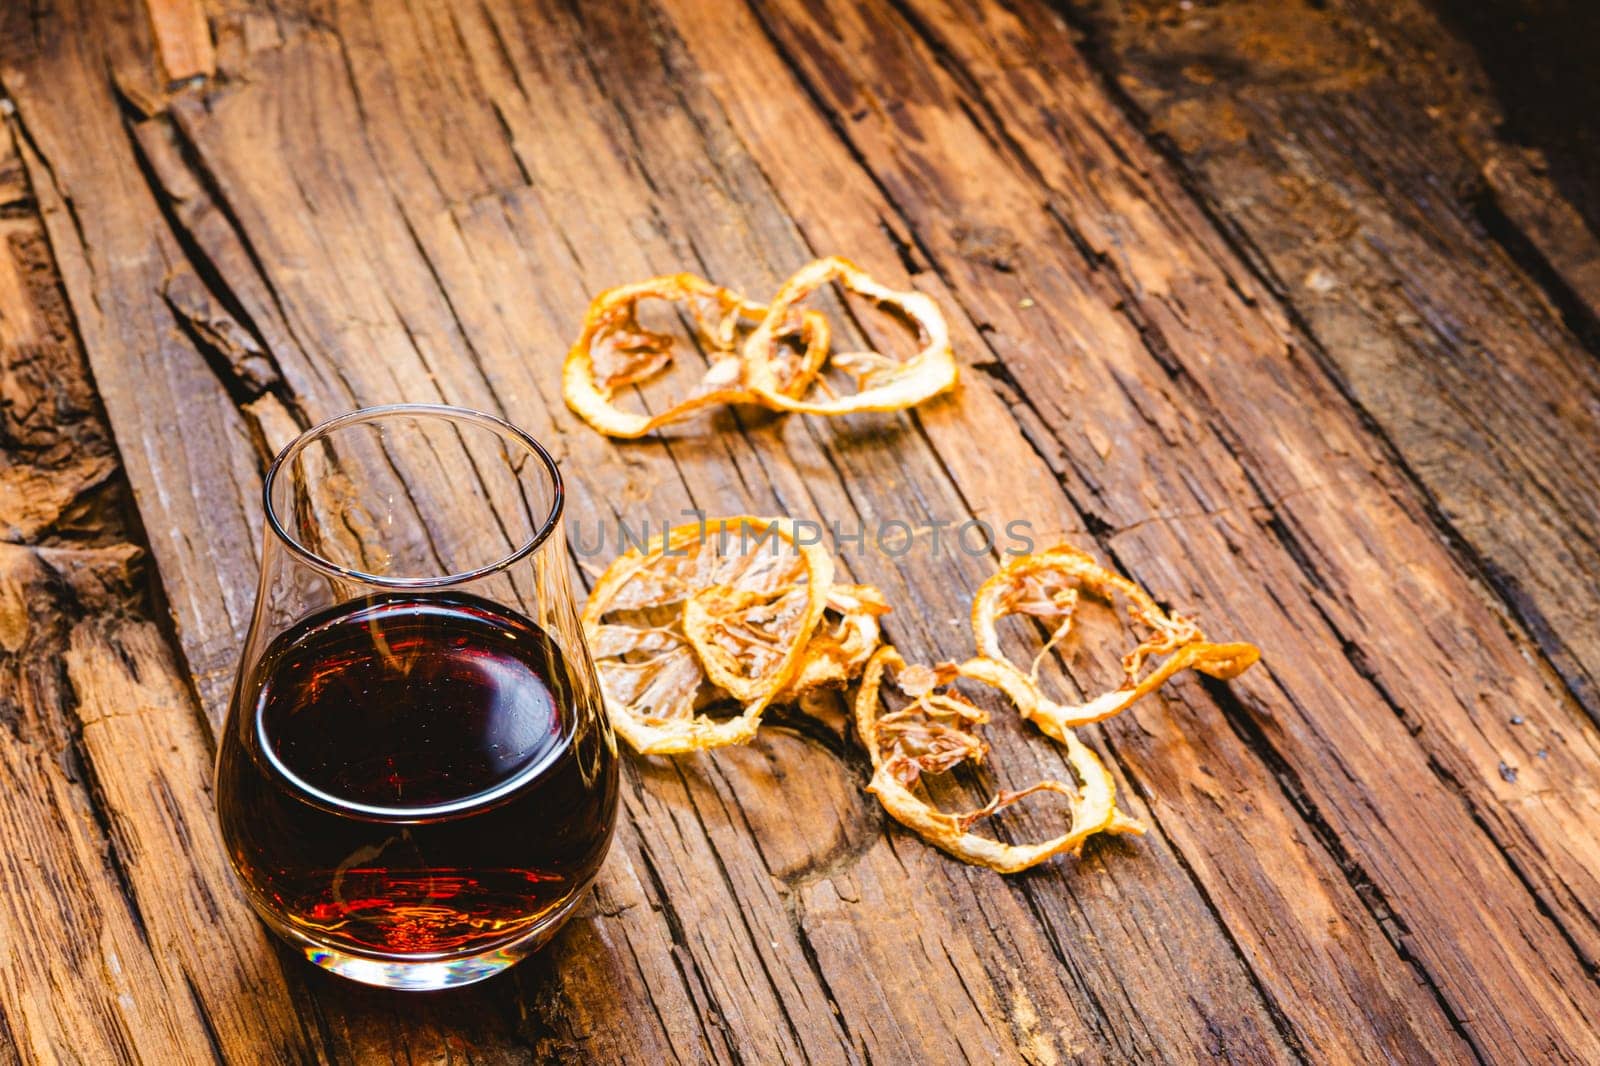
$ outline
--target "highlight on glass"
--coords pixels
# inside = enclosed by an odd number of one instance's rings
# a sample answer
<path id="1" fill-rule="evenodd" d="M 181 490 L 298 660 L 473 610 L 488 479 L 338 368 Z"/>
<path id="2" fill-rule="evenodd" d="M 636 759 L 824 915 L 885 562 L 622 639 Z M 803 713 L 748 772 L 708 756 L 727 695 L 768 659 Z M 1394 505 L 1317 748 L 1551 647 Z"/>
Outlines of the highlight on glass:
<path id="1" fill-rule="evenodd" d="M 562 524 L 563 484 L 551 455 L 526 433 L 488 414 L 436 405 L 394 405 L 344 414 L 306 432 L 280 453 L 265 478 L 265 526 L 258 595 L 218 753 L 216 798 L 223 842 L 248 899 L 267 924 L 319 966 L 368 984 L 411 989 L 438 989 L 490 977 L 549 942 L 594 879 L 610 842 L 617 804 L 617 754 L 571 590 Z"/>

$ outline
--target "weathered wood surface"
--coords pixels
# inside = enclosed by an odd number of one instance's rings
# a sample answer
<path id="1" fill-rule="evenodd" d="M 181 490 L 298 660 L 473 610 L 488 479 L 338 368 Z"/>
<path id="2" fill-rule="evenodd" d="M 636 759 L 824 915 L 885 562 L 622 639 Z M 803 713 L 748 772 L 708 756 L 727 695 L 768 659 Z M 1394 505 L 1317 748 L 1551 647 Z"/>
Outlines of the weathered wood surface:
<path id="1" fill-rule="evenodd" d="M 0 341 L 5 345 L 0 677 L 6 810 L 0 1044 L 6 1060 L 662 1061 L 1600 1061 L 1600 851 L 1596 617 L 1600 390 L 1587 311 L 1598 304 L 1584 205 L 1502 144 L 1469 45 L 1425 9 L 1391 5 L 1067 5 L 634 2 L 205 6 L 209 34 L 195 34 L 191 5 L 76 2 L 0 14 L 0 68 L 17 156 L 0 168 Z M 1188 679 L 1091 734 L 1151 833 L 1011 881 L 956 865 L 889 825 L 862 791 L 864 761 L 837 717 L 787 717 L 746 751 L 629 764 L 620 837 L 592 902 L 550 950 L 507 977 L 460 994 L 408 999 L 345 986 L 272 947 L 233 893 L 210 828 L 207 761 L 252 595 L 261 463 L 298 426 L 353 406 L 402 399 L 452 401 L 504 413 L 556 447 L 578 527 L 682 511 L 774 511 L 843 522 L 1017 520 L 1093 548 L 1222 635 L 1257 639 L 1267 661 L 1229 688 Z M 837 251 L 945 303 L 966 370 L 960 394 L 907 415 L 828 422 L 722 415 L 671 438 L 618 446 L 587 431 L 560 403 L 557 366 L 590 294 L 610 283 L 686 267 L 760 295 L 808 257 Z M 887 632 L 911 657 L 962 657 L 968 599 L 990 562 L 932 551 L 922 538 L 904 558 L 849 555 L 898 605 Z M 1002 719 L 994 749 L 1016 780 L 1062 768 L 1049 744 Z M 870 317 L 842 323 L 842 346 L 883 337 Z M 1072 660 L 1056 680 L 1094 678 L 1104 657 Z"/>
<path id="2" fill-rule="evenodd" d="M 1146 126 L 1182 154 L 1224 232 L 1269 286 L 1299 314 L 1311 352 L 1367 416 L 1436 509 L 1435 521 L 1528 631 L 1591 715 L 1600 716 L 1600 463 L 1600 332 L 1594 328 L 1600 247 L 1572 201 L 1560 196 L 1539 149 L 1515 143 L 1474 50 L 1442 30 L 1421 3 L 1351 3 L 1326 6 L 1276 5 L 1270 13 L 1227 7 L 1171 16 L 1170 4 L 1106 5 L 1094 39 L 1111 58 L 1117 85 L 1139 105 Z M 1596 39 L 1595 15 L 1538 3 L 1520 13 L 1500 4 L 1503 33 L 1512 38 L 1534 24 L 1575 41 Z M 1573 141 L 1593 140 L 1595 128 L 1574 111 Z M 1564 111 L 1570 103 L 1551 86 L 1543 109 Z M 1465 17 L 1482 17 L 1496 5 L 1457 4 Z M 1559 62 L 1547 52 L 1526 55 L 1537 71 Z M 1501 485 L 1520 485 L 1516 507 L 1508 507 Z M 1595 81 L 1575 73 L 1571 93 Z"/>

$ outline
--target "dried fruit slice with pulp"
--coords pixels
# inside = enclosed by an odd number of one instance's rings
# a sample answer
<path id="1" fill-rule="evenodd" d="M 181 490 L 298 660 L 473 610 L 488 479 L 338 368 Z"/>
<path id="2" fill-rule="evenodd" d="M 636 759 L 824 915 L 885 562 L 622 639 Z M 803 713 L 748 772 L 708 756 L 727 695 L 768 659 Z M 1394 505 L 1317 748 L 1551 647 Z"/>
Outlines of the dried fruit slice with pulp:
<path id="1" fill-rule="evenodd" d="M 1097 832 L 1141 833 L 1144 827 L 1116 810 L 1114 781 L 1098 757 L 1068 731 L 1061 737 L 1075 781 L 1044 780 L 1021 790 L 1001 790 L 985 805 L 965 813 L 942 812 L 913 790 L 922 776 L 946 773 L 963 762 L 982 762 L 989 748 L 976 731 L 989 716 L 949 686 L 960 677 L 986 684 L 1015 699 L 1019 674 L 983 658 L 935 667 L 908 666 L 894 648 L 885 644 L 868 661 L 854 705 L 856 728 L 874 767 L 868 791 L 876 795 L 890 815 L 930 843 L 965 862 L 1009 874 L 1027 869 L 1064 852 L 1077 853 L 1089 836 Z M 1069 829 L 1052 839 L 1032 844 L 1011 844 L 972 831 L 972 826 L 1025 798 L 1045 791 L 1066 796 L 1071 814 Z M 886 714 L 881 710 L 885 679 L 910 702 Z"/>
<path id="2" fill-rule="evenodd" d="M 1088 554 L 1065 544 L 1010 560 L 977 591 L 972 607 L 972 626 L 979 654 L 1016 676 L 1011 681 L 1020 712 L 1050 736 L 1062 741 L 1072 727 L 1110 718 L 1160 686 L 1174 674 L 1189 667 L 1224 681 L 1237 676 L 1259 659 L 1259 648 L 1247 643 L 1210 643 L 1193 620 L 1164 612 L 1143 587 L 1099 565 Z M 1143 634 L 1139 644 L 1123 658 L 1124 681 L 1116 688 L 1080 703 L 1060 703 L 1045 697 L 1034 682 L 1040 657 L 1070 632 L 1080 597 L 1087 595 L 1114 603 L 1125 602 L 1132 625 Z M 1002 617 L 1015 614 L 1032 616 L 1050 627 L 1052 633 L 1030 670 L 1025 672 L 1002 653 L 996 623 Z M 1144 671 L 1147 658 L 1167 656 L 1152 669 Z"/>
<path id="3" fill-rule="evenodd" d="M 809 311 L 772 318 L 766 306 L 690 273 L 678 273 L 611 288 L 598 295 L 589 306 L 580 335 L 565 359 L 562 391 L 569 406 L 595 428 L 613 437 L 636 438 L 716 403 L 757 403 L 757 398 L 743 386 L 744 368 L 737 350 L 740 320 L 770 325 L 773 387 L 782 392 L 803 393 L 825 362 L 830 336 L 825 316 Z M 673 336 L 645 328 L 638 319 L 639 304 L 649 298 L 684 304 L 712 360 L 707 372 L 688 395 L 654 416 L 623 410 L 614 403 L 615 390 L 647 381 L 663 373 L 673 362 Z"/>
<path id="4" fill-rule="evenodd" d="M 763 403 L 775 409 L 823 415 L 839 415 L 862 411 L 892 411 L 911 407 L 955 386 L 958 372 L 945 319 L 936 302 L 922 293 L 895 290 L 879 283 L 850 261 L 830 256 L 806 265 L 787 280 L 744 345 L 745 381 L 749 391 Z M 877 352 L 835 353 L 827 361 L 855 378 L 859 391 L 850 395 L 808 399 L 785 380 L 779 346 L 800 302 L 822 286 L 834 281 L 917 326 L 920 349 L 910 358 L 901 362 Z M 819 375 L 808 385 L 827 390 Z"/>
<path id="5" fill-rule="evenodd" d="M 793 681 L 774 702 L 788 703 L 818 689 L 841 686 L 856 679 L 879 644 L 881 632 L 878 618 L 891 610 L 882 593 L 868 584 L 835 584 L 829 591 L 823 620 L 805 647 L 801 667 Z"/>
<path id="6" fill-rule="evenodd" d="M 834 571 L 832 556 L 807 538 L 797 538 L 795 523 L 789 519 L 741 516 L 675 526 L 644 549 L 634 548 L 618 557 L 598 579 L 583 612 L 583 623 L 595 658 L 607 710 L 617 734 L 642 754 L 668 754 L 746 742 L 756 734 L 762 712 L 799 674 L 807 645 L 823 616 Z M 717 718 L 701 713 L 707 705 L 730 695 L 743 706 L 737 717 Z"/>

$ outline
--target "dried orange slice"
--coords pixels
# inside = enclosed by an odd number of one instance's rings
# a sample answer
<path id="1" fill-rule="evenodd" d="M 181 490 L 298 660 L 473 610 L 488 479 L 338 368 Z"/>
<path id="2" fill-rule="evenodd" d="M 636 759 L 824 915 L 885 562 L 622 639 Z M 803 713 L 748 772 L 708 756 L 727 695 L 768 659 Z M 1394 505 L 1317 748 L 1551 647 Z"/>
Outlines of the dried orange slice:
<path id="1" fill-rule="evenodd" d="M 742 386 L 743 364 L 736 352 L 740 320 L 767 324 L 768 307 L 690 273 L 678 273 L 607 289 L 591 302 L 579 337 L 569 351 L 563 368 L 563 394 L 569 406 L 594 428 L 612 437 L 635 438 L 685 418 L 712 404 L 757 402 L 757 398 Z M 642 327 L 637 314 L 641 300 L 658 299 L 685 304 L 712 361 L 706 373 L 686 397 L 654 416 L 626 411 L 614 404 L 615 390 L 647 381 L 665 371 L 673 359 L 674 337 Z M 803 393 L 823 365 L 830 341 L 826 317 L 812 311 L 774 319 L 768 329 L 773 353 L 771 380 L 776 390 Z"/>
<path id="2" fill-rule="evenodd" d="M 868 791 L 876 795 L 890 815 L 930 843 L 965 862 L 1009 874 L 1024 870 L 1064 852 L 1077 853 L 1088 838 L 1097 832 L 1142 833 L 1144 827 L 1116 810 L 1114 781 L 1096 754 L 1067 731 L 1062 739 L 1075 782 L 1045 780 L 1020 790 L 1000 790 L 983 806 L 963 814 L 941 811 L 912 790 L 923 775 L 943 774 L 963 762 L 982 762 L 989 748 L 976 732 L 989 716 L 949 686 L 960 677 L 980 682 L 1012 696 L 1019 674 L 983 658 L 931 667 L 909 666 L 892 646 L 884 645 L 868 660 L 854 706 L 856 728 L 874 767 Z M 971 831 L 974 824 L 1027 797 L 1044 791 L 1066 795 L 1072 816 L 1068 830 L 1053 839 L 1031 844 L 1010 844 Z M 910 702 L 886 714 L 880 712 L 885 678 Z"/>
<path id="3" fill-rule="evenodd" d="M 739 516 L 674 527 L 644 549 L 635 548 L 617 557 L 597 581 L 583 612 L 583 623 L 596 663 L 607 710 L 617 734 L 643 754 L 668 754 L 746 742 L 755 735 L 763 710 L 800 672 L 805 648 L 823 616 L 833 575 L 833 558 L 820 546 L 798 538 L 791 519 Z M 701 713 L 705 707 L 729 695 L 743 705 L 740 715 L 719 719 Z"/>
<path id="4" fill-rule="evenodd" d="M 745 385 L 760 402 L 779 410 L 825 415 L 839 415 L 862 411 L 892 411 L 911 407 L 955 386 L 958 375 L 947 324 L 936 302 L 922 293 L 895 290 L 879 283 L 851 262 L 837 256 L 812 261 L 788 279 L 769 306 L 763 319 L 743 345 Z M 876 352 L 836 353 L 828 361 L 856 379 L 859 391 L 851 395 L 806 400 L 793 386 L 793 376 L 785 377 L 783 360 L 778 357 L 780 342 L 792 323 L 797 304 L 819 288 L 833 281 L 897 314 L 918 328 L 920 347 L 914 356 L 902 362 Z M 808 384 L 825 387 L 819 379 Z"/>
<path id="5" fill-rule="evenodd" d="M 1237 676 L 1260 659 L 1259 648 L 1247 643 L 1210 643 L 1192 619 L 1165 613 L 1139 585 L 1101 566 L 1085 553 L 1065 544 L 1011 560 L 981 586 L 973 601 L 972 626 L 979 654 L 1015 675 L 1011 687 L 1020 712 L 1050 736 L 1062 741 L 1072 727 L 1110 718 L 1154 690 L 1179 671 L 1190 667 L 1225 681 Z M 1134 627 L 1146 631 L 1140 643 L 1123 658 L 1124 682 L 1117 688 L 1078 704 L 1063 704 L 1045 697 L 1036 686 L 1037 668 L 1044 655 L 1070 632 L 1080 595 L 1095 596 L 1111 602 L 1124 601 Z M 1026 673 L 1003 654 L 996 627 L 999 618 L 1013 614 L 1029 615 L 1052 627 L 1050 637 Z M 1147 658 L 1167 655 L 1159 665 L 1140 676 Z"/>

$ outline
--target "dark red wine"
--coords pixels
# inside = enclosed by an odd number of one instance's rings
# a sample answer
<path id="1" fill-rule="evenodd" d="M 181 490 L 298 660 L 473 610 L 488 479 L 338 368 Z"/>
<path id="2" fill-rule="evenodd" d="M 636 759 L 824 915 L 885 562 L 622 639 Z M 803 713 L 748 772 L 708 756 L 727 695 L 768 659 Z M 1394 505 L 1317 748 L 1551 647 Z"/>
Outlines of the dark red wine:
<path id="1" fill-rule="evenodd" d="M 375 597 L 312 617 L 281 633 L 242 682 L 218 766 L 218 806 L 224 840 L 249 896 L 270 921 L 317 944 L 368 956 L 467 956 L 517 944 L 564 911 L 598 871 L 614 823 L 617 767 L 613 742 L 591 691 L 575 676 L 557 645 L 538 627 L 479 598 L 453 595 Z"/>

